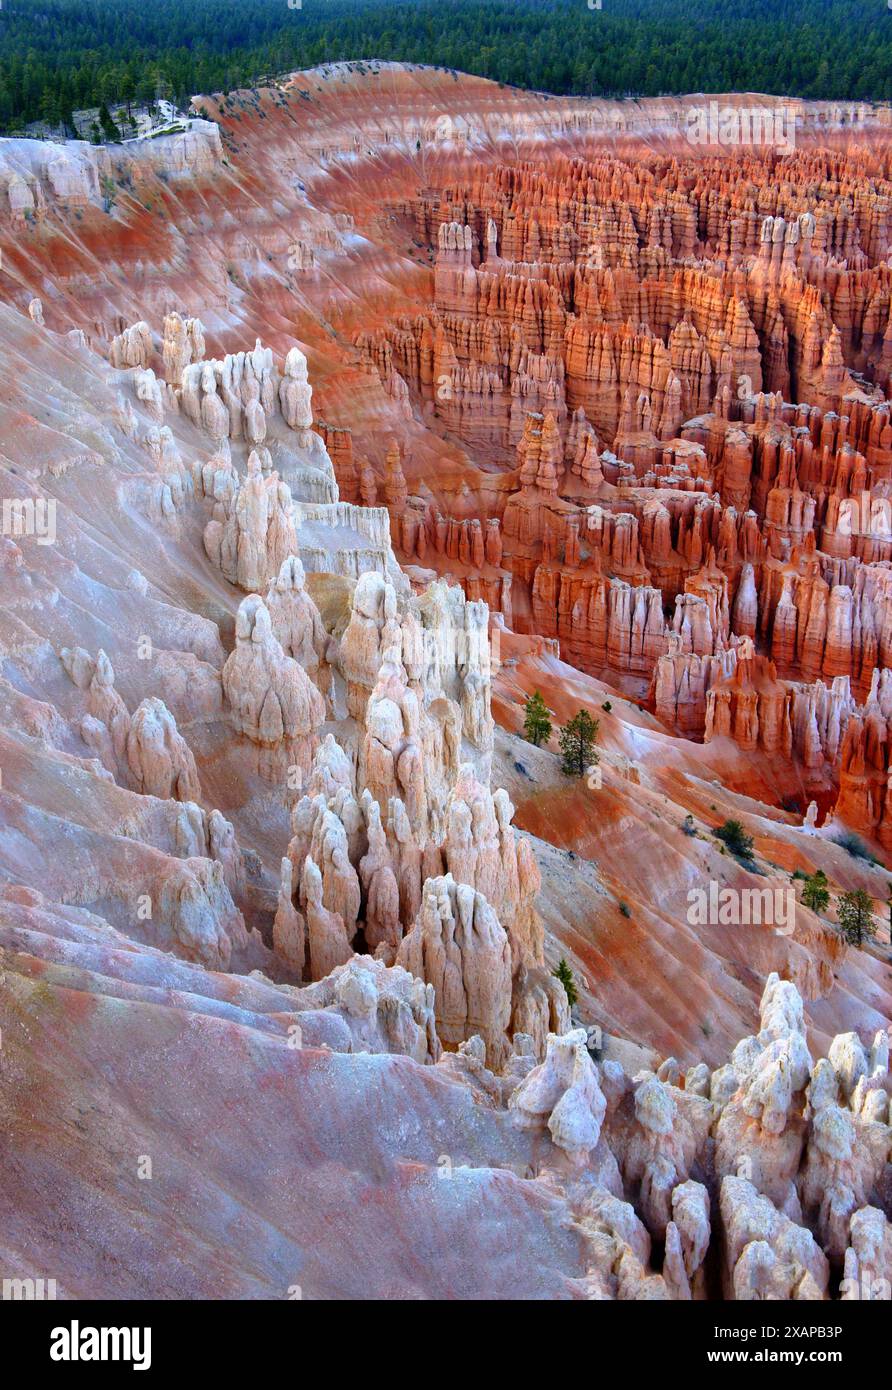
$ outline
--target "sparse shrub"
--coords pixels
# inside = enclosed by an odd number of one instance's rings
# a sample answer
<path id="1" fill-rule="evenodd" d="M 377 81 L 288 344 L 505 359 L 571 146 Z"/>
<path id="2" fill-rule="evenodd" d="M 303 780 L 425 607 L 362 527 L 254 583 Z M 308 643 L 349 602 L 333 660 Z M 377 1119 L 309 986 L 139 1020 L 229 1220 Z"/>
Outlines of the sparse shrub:
<path id="1" fill-rule="evenodd" d="M 736 858 L 747 860 L 751 860 L 753 856 L 753 838 L 747 834 L 741 822 L 735 819 L 728 819 L 713 832 L 716 838 L 720 840 Z"/>
<path id="2" fill-rule="evenodd" d="M 844 849 L 853 857 L 875 865 L 878 862 L 875 857 L 863 842 L 854 832 L 846 830 L 833 838 L 832 842 Z"/>
<path id="3" fill-rule="evenodd" d="M 631 909 L 626 901 L 622 900 L 619 903 L 619 910 L 622 916 L 626 918 L 631 918 Z"/>

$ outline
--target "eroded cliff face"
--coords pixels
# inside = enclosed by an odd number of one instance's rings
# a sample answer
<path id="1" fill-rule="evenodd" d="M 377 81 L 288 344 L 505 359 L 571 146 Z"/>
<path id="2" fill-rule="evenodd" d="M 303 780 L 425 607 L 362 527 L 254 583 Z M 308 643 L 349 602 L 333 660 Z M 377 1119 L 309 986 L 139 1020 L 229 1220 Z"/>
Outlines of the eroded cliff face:
<path id="1" fill-rule="evenodd" d="M 390 1297 L 803 1298 L 891 1296 L 888 945 L 857 952 L 801 901 L 793 871 L 825 870 L 833 892 L 862 887 L 885 912 L 888 872 L 835 842 L 854 827 L 882 861 L 892 845 L 889 534 L 890 192 L 886 128 L 865 110 L 843 131 L 803 106 L 795 154 L 697 151 L 684 138 L 690 104 L 554 102 L 426 70 L 337 68 L 213 102 L 186 136 L 104 150 L 0 141 L 0 502 L 0 951 L 5 1121 L 20 1158 L 0 1200 L 4 1268 L 54 1271 L 69 1296 Z M 563 778 L 554 749 L 521 741 L 524 696 L 537 688 L 561 724 L 583 705 L 601 719 L 601 764 L 585 779 Z M 727 856 L 709 832 L 733 815 L 756 840 L 751 863 Z M 581 993 L 574 1015 L 552 970 L 568 958 Z M 711 889 L 750 905 L 744 921 L 712 913 Z M 226 1274 L 208 1268 L 207 1245 L 227 1249 Z M 65 1228 L 38 1219 L 51 1191 Z M 428 1261 L 402 1257 L 423 1234 Z"/>

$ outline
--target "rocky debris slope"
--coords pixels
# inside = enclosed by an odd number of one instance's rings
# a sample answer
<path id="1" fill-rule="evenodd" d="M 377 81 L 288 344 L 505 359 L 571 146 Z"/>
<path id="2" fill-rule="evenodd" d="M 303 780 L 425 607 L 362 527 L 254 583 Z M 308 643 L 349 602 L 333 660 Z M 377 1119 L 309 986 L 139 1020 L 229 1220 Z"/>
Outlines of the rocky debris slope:
<path id="1" fill-rule="evenodd" d="M 308 988 L 275 984 L 262 975 L 220 975 L 130 940 L 91 914 L 12 886 L 3 892 L 0 937 L 4 998 L 4 1129 L 16 1135 L 16 1163 L 0 1197 L 6 1257 L 22 1272 L 52 1268 L 63 1297 L 532 1297 L 618 1299 L 889 1299 L 892 1273 L 887 1181 L 890 1148 L 888 1038 L 879 1037 L 868 1051 L 853 1034 L 837 1037 L 828 1056 L 813 1061 L 802 1031 L 802 1004 L 794 987 L 772 975 L 765 989 L 758 1033 L 740 1043 L 726 1066 L 681 1068 L 673 1059 L 630 1076 L 618 1062 L 593 1059 L 584 1029 L 550 1035 L 539 1063 L 529 1038 L 518 1033 L 498 1072 L 488 1069 L 479 1036 L 442 1052 L 435 1017 L 435 986 L 369 957 L 354 957 Z M 56 1211 L 82 1213 L 88 1190 L 91 1221 L 53 1230 L 40 1215 L 52 1191 Z M 222 1270 L 208 1264 L 207 1245 L 227 1247 Z M 422 1239 L 434 1254 L 421 1263 L 405 1254 Z M 33 1046 L 34 1031 L 52 1037 L 53 1049 Z M 41 1093 L 39 1125 L 28 1097 Z"/>

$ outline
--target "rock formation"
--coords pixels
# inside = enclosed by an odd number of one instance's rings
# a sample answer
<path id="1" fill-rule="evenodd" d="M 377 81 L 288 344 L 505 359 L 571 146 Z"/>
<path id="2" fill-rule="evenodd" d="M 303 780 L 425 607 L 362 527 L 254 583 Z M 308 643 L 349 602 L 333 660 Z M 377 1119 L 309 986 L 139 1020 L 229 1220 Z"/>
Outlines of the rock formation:
<path id="1" fill-rule="evenodd" d="M 237 613 L 234 649 L 222 670 L 222 684 L 234 729 L 261 749 L 282 751 L 301 768 L 308 772 L 325 714 L 324 702 L 318 691 L 297 661 L 286 655 L 273 633 L 269 610 L 257 595 L 244 599 Z"/>
<path id="2" fill-rule="evenodd" d="M 487 1061 L 493 1070 L 500 1069 L 506 1050 L 505 1034 L 511 1014 L 511 956 L 508 938 L 492 908 L 483 895 L 467 885 L 457 884 L 451 874 L 426 880 L 418 920 L 400 945 L 396 961 L 416 977 L 433 985 L 438 1034 L 444 1042 L 454 1044 L 477 1033 L 485 1044 Z"/>
<path id="3" fill-rule="evenodd" d="M 4 464 L 0 472 L 0 977 L 4 1122 L 16 1160 L 0 1193 L 5 1279 L 52 1271 L 61 1297 L 566 1298 L 601 1300 L 890 1300 L 891 1295 L 888 910 L 892 817 L 892 326 L 892 136 L 881 112 L 861 103 L 843 130 L 820 104 L 801 103 L 798 144 L 783 157 L 749 146 L 708 154 L 684 140 L 687 98 L 618 104 L 529 93 L 418 66 L 336 64 L 252 91 L 195 99 L 212 113 L 178 134 L 109 146 L 0 140 L 0 369 Z M 599 721 L 596 762 L 578 779 L 561 771 L 559 731 L 581 707 Z M 537 746 L 522 737 L 525 702 L 538 690 L 555 727 Z M 857 892 L 873 932 L 844 940 L 844 895 Z M 107 180 L 128 193 L 104 208 Z M 738 853 L 728 820 L 753 841 Z"/>

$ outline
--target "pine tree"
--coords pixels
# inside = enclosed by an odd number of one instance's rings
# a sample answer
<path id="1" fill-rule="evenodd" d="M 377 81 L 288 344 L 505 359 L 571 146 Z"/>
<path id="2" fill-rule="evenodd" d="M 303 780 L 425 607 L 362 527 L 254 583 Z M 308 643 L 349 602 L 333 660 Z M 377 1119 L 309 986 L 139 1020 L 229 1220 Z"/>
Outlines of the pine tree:
<path id="1" fill-rule="evenodd" d="M 132 121 L 132 112 L 131 108 L 136 94 L 136 84 L 132 72 L 127 72 L 122 80 L 119 94 L 120 98 L 126 105 L 127 115 L 128 121 Z"/>
<path id="2" fill-rule="evenodd" d="M 44 91 L 41 101 L 41 118 L 52 128 L 57 127 L 61 120 L 61 111 L 57 93 L 49 88 Z"/>
<path id="3" fill-rule="evenodd" d="M 840 932 L 849 943 L 861 947 L 863 943 L 876 935 L 876 928 L 873 918 L 871 897 L 864 889 L 857 889 L 842 894 L 838 900 L 837 911 Z"/>
<path id="4" fill-rule="evenodd" d="M 540 692 L 536 691 L 525 701 L 524 708 L 525 715 L 524 722 L 524 737 L 536 747 L 548 742 L 552 732 L 552 726 L 548 709 Z"/>
<path id="5" fill-rule="evenodd" d="M 802 891 L 802 903 L 816 913 L 821 913 L 827 908 L 829 901 L 828 881 L 825 873 L 819 869 L 805 880 Z"/>
<path id="6" fill-rule="evenodd" d="M 599 761 L 599 755 L 595 752 L 594 745 L 598 735 L 599 721 L 593 720 L 586 710 L 580 709 L 576 715 L 562 728 L 559 739 L 562 756 L 562 771 L 569 776 L 583 776 L 588 768 Z"/>
<path id="7" fill-rule="evenodd" d="M 105 102 L 100 105 L 98 117 L 100 124 L 105 135 L 108 140 L 120 139 L 120 132 L 111 115 Z"/>
<path id="8" fill-rule="evenodd" d="M 561 957 L 558 965 L 552 973 L 563 985 L 567 998 L 570 1009 L 577 1003 L 578 994 L 572 972 L 565 958 Z"/>

